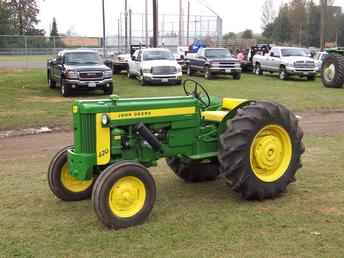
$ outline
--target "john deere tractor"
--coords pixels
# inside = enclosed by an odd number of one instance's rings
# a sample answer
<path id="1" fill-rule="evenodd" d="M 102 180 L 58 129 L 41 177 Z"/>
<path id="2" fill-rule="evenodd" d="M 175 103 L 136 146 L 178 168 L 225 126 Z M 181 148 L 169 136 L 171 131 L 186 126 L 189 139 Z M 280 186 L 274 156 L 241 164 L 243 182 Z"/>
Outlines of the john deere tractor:
<path id="1" fill-rule="evenodd" d="M 343 87 L 344 83 L 344 48 L 335 48 L 331 49 L 327 49 L 326 51 L 328 54 L 324 59 L 322 64 L 321 73 L 321 78 L 324 86 L 328 88 L 339 88 Z"/>
<path id="2" fill-rule="evenodd" d="M 103 224 L 110 228 L 119 229 L 139 224 L 145 221 L 153 207 L 156 195 L 156 187 L 153 178 L 147 168 L 157 165 L 158 159 L 165 158 L 172 171 L 183 180 L 190 183 L 214 180 L 219 177 L 223 179 L 246 200 L 260 200 L 276 197 L 286 190 L 287 186 L 295 180 L 295 173 L 301 166 L 301 156 L 304 151 L 304 146 L 302 142 L 303 134 L 295 115 L 281 105 L 274 103 L 240 99 L 210 97 L 204 87 L 195 81 L 188 80 L 183 84 L 186 96 L 174 97 L 144 98 L 121 98 L 115 96 L 102 100 L 82 100 L 74 102 L 72 110 L 73 114 L 74 145 L 66 147 L 59 151 L 52 160 L 49 168 L 48 179 L 51 190 L 59 199 L 66 201 L 78 201 L 91 198 L 96 215 Z"/>

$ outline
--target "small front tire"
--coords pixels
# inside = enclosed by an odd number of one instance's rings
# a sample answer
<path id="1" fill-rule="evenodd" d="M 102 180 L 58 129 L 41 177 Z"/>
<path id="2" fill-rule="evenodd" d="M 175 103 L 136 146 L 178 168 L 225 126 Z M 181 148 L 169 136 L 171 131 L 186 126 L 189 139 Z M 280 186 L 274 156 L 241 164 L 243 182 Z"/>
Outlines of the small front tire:
<path id="1" fill-rule="evenodd" d="M 107 168 L 101 173 L 96 181 L 92 194 L 92 203 L 96 214 L 98 218 L 106 227 L 116 229 L 125 228 L 141 224 L 147 219 L 154 205 L 156 194 L 156 188 L 154 180 L 147 169 L 140 164 L 131 162 L 123 161 L 112 165 Z"/>
<path id="2" fill-rule="evenodd" d="M 69 170 L 67 160 L 67 156 L 68 150 L 73 148 L 73 146 L 67 146 L 59 151 L 53 158 L 50 164 L 48 171 L 48 178 L 49 186 L 54 195 L 60 199 L 64 201 L 79 201 L 91 198 L 91 196 L 94 179 L 89 180 L 81 181 L 71 176 Z"/>

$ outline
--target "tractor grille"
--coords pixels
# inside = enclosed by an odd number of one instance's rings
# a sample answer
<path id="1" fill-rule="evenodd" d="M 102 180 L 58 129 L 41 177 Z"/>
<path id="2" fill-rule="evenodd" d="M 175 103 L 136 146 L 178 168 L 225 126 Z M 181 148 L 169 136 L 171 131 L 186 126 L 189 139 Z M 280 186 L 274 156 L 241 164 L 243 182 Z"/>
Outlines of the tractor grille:
<path id="1" fill-rule="evenodd" d="M 102 80 L 103 76 L 103 72 L 96 72 L 86 71 L 84 72 L 80 72 L 80 74 L 79 75 L 81 80 Z"/>
<path id="2" fill-rule="evenodd" d="M 295 64 L 295 68 L 315 68 L 315 63 L 312 61 L 296 61 Z"/>
<path id="3" fill-rule="evenodd" d="M 81 136 L 80 143 L 80 151 L 83 153 L 95 153 L 96 151 L 96 130 L 95 128 L 96 124 L 95 119 L 95 115 L 93 114 L 81 114 L 80 117 L 80 138 Z"/>
<path id="4" fill-rule="evenodd" d="M 155 75 L 169 75 L 176 74 L 177 70 L 176 71 L 176 67 L 172 66 L 160 66 L 158 67 L 153 67 L 152 70 L 152 74 Z"/>

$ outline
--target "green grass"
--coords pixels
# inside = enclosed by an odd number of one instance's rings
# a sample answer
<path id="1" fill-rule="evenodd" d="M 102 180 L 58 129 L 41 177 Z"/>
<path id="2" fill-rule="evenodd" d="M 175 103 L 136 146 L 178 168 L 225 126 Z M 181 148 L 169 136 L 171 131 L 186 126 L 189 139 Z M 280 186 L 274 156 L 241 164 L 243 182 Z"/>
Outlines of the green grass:
<path id="1" fill-rule="evenodd" d="M 3 61 L 45 61 L 49 58 L 53 56 L 54 55 L 0 55 L 0 62 Z"/>
<path id="2" fill-rule="evenodd" d="M 60 96 L 58 90 L 52 90 L 48 88 L 46 80 L 46 75 L 44 70 L 33 70 L 31 71 L 0 71 L 0 130 L 16 128 L 20 128 L 44 126 L 66 126 L 70 125 L 71 115 L 70 109 L 73 98 L 64 98 Z M 257 100 L 272 100 L 283 104 L 294 111 L 313 111 L 340 109 L 344 109 L 344 89 L 327 89 L 323 87 L 318 78 L 315 82 L 310 82 L 301 80 L 281 81 L 276 77 L 270 76 L 256 77 L 258 76 L 244 74 L 240 81 L 235 81 L 231 79 L 221 78 L 210 81 L 205 81 L 200 77 L 195 77 L 195 79 L 202 81 L 211 95 L 215 95 L 223 97 L 232 97 L 245 98 Z M 181 86 L 151 86 L 143 87 L 135 80 L 128 80 L 125 75 L 114 76 L 115 88 L 114 93 L 124 97 L 168 96 L 169 95 L 185 95 Z M 96 96 L 91 92 L 75 98 L 102 98 L 101 92 Z"/>
<path id="3" fill-rule="evenodd" d="M 118 231 L 107 231 L 98 221 L 92 209 L 90 201 L 67 203 L 57 200 L 50 192 L 47 185 L 46 172 L 49 160 L 55 149 L 51 147 L 48 152 L 39 150 L 21 155 L 20 162 L 18 157 L 6 155 L 0 158 L 2 183 L 0 187 L 0 257 L 114 257 L 118 258 L 145 257 L 207 258 L 214 257 L 343 257 L 344 193 L 343 160 L 340 154 L 344 153 L 344 134 L 333 137 L 317 137 L 307 136 L 306 141 L 307 151 L 304 157 L 304 168 L 297 173 L 297 182 L 288 188 L 288 193 L 279 198 L 262 202 L 249 202 L 241 200 L 221 181 L 202 184 L 186 184 L 173 175 L 162 160 L 157 168 L 151 169 L 157 184 L 158 191 L 156 204 L 148 221 L 141 226 Z"/>

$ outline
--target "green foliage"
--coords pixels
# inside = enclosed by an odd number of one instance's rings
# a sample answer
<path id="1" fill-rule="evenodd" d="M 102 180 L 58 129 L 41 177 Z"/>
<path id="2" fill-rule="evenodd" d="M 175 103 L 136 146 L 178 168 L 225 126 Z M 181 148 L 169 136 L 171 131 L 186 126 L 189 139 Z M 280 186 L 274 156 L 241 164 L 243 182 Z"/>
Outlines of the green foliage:
<path id="1" fill-rule="evenodd" d="M 8 35 L 13 33 L 14 29 L 11 22 L 11 12 L 8 4 L 2 0 L 0 0 L 0 35 Z M 0 43 L 0 48 L 1 46 L 1 41 Z"/>
<path id="2" fill-rule="evenodd" d="M 223 39 L 226 40 L 233 40 L 237 39 L 237 37 L 236 33 L 232 32 L 227 32 L 229 33 L 224 34 Z"/>
<path id="3" fill-rule="evenodd" d="M 50 31 L 50 36 L 53 37 L 59 36 L 58 30 L 57 28 L 57 24 L 55 16 L 53 19 L 51 33 Z"/>
<path id="4" fill-rule="evenodd" d="M 270 23 L 264 23 L 263 36 L 271 40 L 276 43 L 297 44 L 297 45 L 319 47 L 320 43 L 320 7 L 316 5 L 314 0 L 291 0 L 280 7 L 278 16 Z M 327 42 L 335 42 L 337 38 L 341 43 L 342 37 L 344 39 L 344 35 L 342 31 L 343 23 L 341 8 L 336 6 L 332 6 L 333 2 L 329 2 L 327 14 L 326 39 Z"/>
<path id="5" fill-rule="evenodd" d="M 242 32 L 241 38 L 244 39 L 252 39 L 253 37 L 253 31 L 249 29 L 246 29 L 246 30 Z"/>

